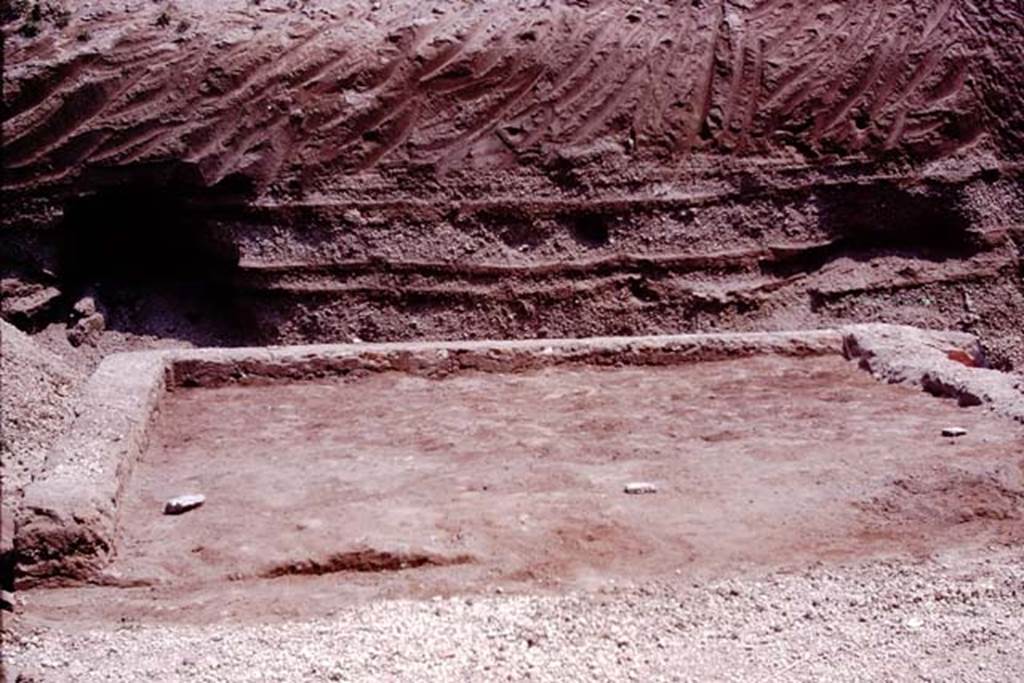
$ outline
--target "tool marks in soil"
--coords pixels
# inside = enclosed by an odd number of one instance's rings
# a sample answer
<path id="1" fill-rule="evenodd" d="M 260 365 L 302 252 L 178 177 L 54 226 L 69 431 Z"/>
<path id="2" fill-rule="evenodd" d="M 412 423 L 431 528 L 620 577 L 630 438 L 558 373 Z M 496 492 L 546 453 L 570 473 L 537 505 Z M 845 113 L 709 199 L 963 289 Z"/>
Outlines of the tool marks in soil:
<path id="1" fill-rule="evenodd" d="M 5 169 L 11 186 L 61 179 L 87 168 L 115 169 L 166 162 L 189 169 L 190 181 L 210 186 L 232 175 L 267 184 L 286 170 L 307 180 L 363 172 L 381 165 L 407 164 L 456 169 L 511 167 L 598 142 L 667 161 L 696 153 L 786 158 L 904 154 L 923 159 L 951 154 L 987 134 L 996 149 L 1021 146 L 1011 103 L 1019 103 L 1019 49 L 1011 42 L 1024 17 L 1011 3 L 934 1 L 930 2 L 761 2 L 748 8 L 712 0 L 638 7 L 628 2 L 560 3 L 519 12 L 503 3 L 481 3 L 441 12 L 398 4 L 370 13 L 359 3 L 335 2 L 319 13 L 283 10 L 274 3 L 231 13 L 184 5 L 172 27 L 155 19 L 163 9 L 148 2 L 128 18 L 117 11 L 75 14 L 67 27 L 30 39 L 12 35 L 7 49 Z"/>

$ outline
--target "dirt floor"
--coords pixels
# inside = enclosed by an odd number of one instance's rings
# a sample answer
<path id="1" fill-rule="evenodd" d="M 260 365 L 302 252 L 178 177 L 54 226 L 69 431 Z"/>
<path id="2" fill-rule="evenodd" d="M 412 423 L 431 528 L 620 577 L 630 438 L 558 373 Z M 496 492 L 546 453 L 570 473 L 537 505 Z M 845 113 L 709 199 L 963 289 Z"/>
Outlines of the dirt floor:
<path id="1" fill-rule="evenodd" d="M 908 387 L 881 384 L 840 357 L 798 360 L 769 356 L 667 368 L 557 368 L 521 375 L 465 374 L 438 381 L 388 373 L 346 382 L 177 390 L 164 401 L 152 441 L 125 494 L 122 540 L 106 586 L 28 592 L 33 622 L 67 623 L 129 619 L 184 621 L 318 616 L 367 599 L 480 593 L 587 590 L 619 581 L 702 579 L 883 557 L 923 557 L 944 548 L 1017 541 L 1024 535 L 1024 429 L 978 408 L 963 408 Z M 206 505 L 178 517 L 161 514 L 164 500 L 189 491 L 207 495 Z M 655 494 L 628 495 L 623 486 L 636 480 L 657 484 Z M 968 429 L 961 439 L 944 438 L 940 430 L 953 424 Z"/>

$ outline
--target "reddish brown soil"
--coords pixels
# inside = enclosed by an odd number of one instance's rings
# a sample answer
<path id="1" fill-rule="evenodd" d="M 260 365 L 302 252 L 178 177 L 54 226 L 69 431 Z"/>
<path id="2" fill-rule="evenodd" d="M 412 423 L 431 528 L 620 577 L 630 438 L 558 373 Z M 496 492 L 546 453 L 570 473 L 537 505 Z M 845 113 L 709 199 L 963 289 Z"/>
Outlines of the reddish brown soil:
<path id="1" fill-rule="evenodd" d="M 256 2 L 47 0 L 37 20 L 25 2 L 1 24 L 5 36 L 3 190 L 12 198 L 0 222 L 9 253 L 0 255 L 0 277 L 12 280 L 11 291 L 58 288 L 67 295 L 42 317 L 59 321 L 79 294 L 95 284 L 111 330 L 207 345 L 360 340 L 553 337 L 819 327 L 842 321 L 884 321 L 978 332 L 1001 364 L 1024 363 L 1024 310 L 1019 245 L 1023 244 L 1024 19 L 1019 3 L 988 0 L 813 2 L 454 1 L 266 0 Z"/>
<path id="2" fill-rule="evenodd" d="M 979 143 L 989 150 L 1021 150 L 1020 104 L 1021 10 L 1014 2 L 867 0 L 852 3 L 764 1 L 755 3 L 587 1 L 366 3 L 361 0 L 325 0 L 314 7 L 282 0 L 254 3 L 181 0 L 157 6 L 143 0 L 129 0 L 115 7 L 96 1 L 71 3 L 63 17 L 32 18 L 27 11 L 5 24 L 10 134 L 4 149 L 12 187 L 63 181 L 70 175 L 108 176 L 158 161 L 176 167 L 181 177 L 208 187 L 231 177 L 261 185 L 299 179 L 308 190 L 381 166 L 463 171 L 535 164 L 548 153 L 564 153 L 564 172 L 582 151 L 591 157 L 614 147 L 663 160 L 699 153 L 787 161 L 894 153 L 920 159 L 946 156 Z"/>
<path id="3" fill-rule="evenodd" d="M 882 385 L 840 358 L 794 359 L 763 357 L 668 368 L 561 368 L 521 375 L 467 374 L 437 381 L 391 373 L 343 382 L 175 391 L 165 402 L 152 441 L 125 494 L 119 555 L 108 576 L 115 587 L 32 591 L 32 613 L 39 618 L 216 618 L 322 613 L 344 603 L 373 597 L 524 589 L 561 590 L 637 580 L 705 576 L 889 555 L 925 554 L 943 547 L 1019 539 L 1024 531 L 1024 429 L 976 408 L 963 408 L 904 386 Z M 194 490 L 208 495 L 206 506 L 180 516 L 161 515 L 164 499 Z M 654 495 L 626 495 L 622 486 L 637 480 L 657 483 Z M 943 426 L 967 427 L 968 435 L 956 441 L 939 436 Z"/>

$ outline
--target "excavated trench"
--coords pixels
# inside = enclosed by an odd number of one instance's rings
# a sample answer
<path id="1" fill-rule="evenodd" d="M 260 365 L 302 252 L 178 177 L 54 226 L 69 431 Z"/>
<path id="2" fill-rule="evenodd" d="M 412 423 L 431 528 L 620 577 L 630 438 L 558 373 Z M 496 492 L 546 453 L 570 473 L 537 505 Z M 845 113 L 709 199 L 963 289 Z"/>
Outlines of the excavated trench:
<path id="1" fill-rule="evenodd" d="M 991 411 L 929 396 L 916 387 L 885 384 L 839 355 L 802 355 L 793 346 L 792 355 L 769 353 L 743 357 L 661 364 L 659 352 L 631 362 L 606 350 L 596 363 L 576 361 L 515 371 L 468 369 L 436 374 L 406 358 L 419 374 L 379 369 L 296 381 L 251 379 L 176 389 L 163 397 L 148 439 L 118 502 L 117 550 L 91 583 L 94 601 L 116 595 L 111 604 L 72 603 L 81 592 L 53 588 L 37 593 L 41 610 L 152 615 L 173 605 L 195 605 L 194 619 L 221 608 L 224 593 L 243 597 L 248 615 L 289 603 L 298 614 L 313 615 L 368 597 L 413 597 L 509 590 L 562 591 L 626 581 L 717 578 L 750 570 L 931 553 L 978 544 L 1020 542 L 1024 495 L 1020 458 L 1021 426 Z M 203 490 L 207 502 L 182 516 L 160 514 L 168 495 Z M 950 424 L 964 425 L 965 435 L 948 438 L 941 432 Z M 629 482 L 649 482 L 645 495 L 631 495 Z M 936 353 L 926 345 L 906 353 Z M 423 357 L 441 357 L 425 345 Z"/>
<path id="2" fill-rule="evenodd" d="M 83 0 L 65 11 L 4 13 L 4 121 L 0 268 L 5 316 L 33 332 L 68 325 L 68 338 L 106 350 L 167 345 L 256 346 L 318 342 L 548 338 L 834 328 L 849 322 L 882 321 L 977 334 L 991 366 L 1024 368 L 1023 20 L 1014 3 L 882 0 L 842 3 L 573 1 L 434 3 L 328 0 L 313 8 L 281 0 L 245 3 L 228 13 L 214 3 Z M 424 595 L 497 586 L 591 587 L 611 578 L 654 578 L 875 557 L 989 543 L 1019 544 L 1024 505 L 1019 428 L 989 413 L 960 385 L 926 376 L 923 389 L 959 405 L 874 379 L 838 357 L 795 359 L 772 355 L 667 368 L 624 367 L 609 353 L 600 364 L 505 373 L 466 372 L 443 380 L 385 372 L 268 386 L 178 387 L 164 401 L 116 512 L 123 522 L 111 571 L 86 591 L 39 591 L 39 613 L 117 619 L 191 604 L 208 617 L 230 591 L 254 614 L 298 596 L 297 612 L 313 614 L 364 595 Z M 210 502 L 183 517 L 160 514 L 167 496 L 195 488 Z M 93 306 L 113 341 L 72 335 Z M 657 494 L 632 497 L 622 484 L 654 481 Z M 965 425 L 964 439 L 941 436 L 951 424 Z M 282 352 L 259 349 L 257 364 Z"/>

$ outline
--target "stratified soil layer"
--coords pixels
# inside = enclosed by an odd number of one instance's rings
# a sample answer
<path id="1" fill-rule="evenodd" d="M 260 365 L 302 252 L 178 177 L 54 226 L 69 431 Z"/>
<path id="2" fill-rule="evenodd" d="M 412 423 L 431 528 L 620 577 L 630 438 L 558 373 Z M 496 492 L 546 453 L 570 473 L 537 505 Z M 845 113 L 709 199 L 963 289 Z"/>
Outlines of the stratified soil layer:
<path id="1" fill-rule="evenodd" d="M 175 617 L 176 610 L 188 604 L 188 619 L 318 614 L 355 600 L 384 596 L 421 596 L 494 590 L 567 590 L 623 581 L 715 576 L 887 556 L 923 556 L 940 549 L 1019 540 L 1024 504 L 1024 430 L 980 408 L 962 408 L 909 387 L 885 385 L 838 357 L 797 359 L 765 356 L 674 367 L 628 368 L 556 368 L 513 375 L 468 373 L 440 380 L 385 373 L 347 382 L 177 390 L 165 400 L 149 449 L 137 466 L 123 499 L 117 556 L 104 581 L 120 587 L 46 590 L 32 593 L 40 619 L 54 609 L 66 618 Z M 163 515 L 164 500 L 193 491 L 207 495 L 204 506 L 181 515 Z M 623 487 L 637 480 L 656 484 L 657 493 L 630 496 Z M 940 435 L 950 425 L 966 427 L 967 435 L 955 440 Z"/>
<path id="2" fill-rule="evenodd" d="M 729 1 L 633 3 L 621 1 L 443 2 L 129 0 L 125 2 L 13 3 L 5 19 L 3 189 L 13 200 L 0 223 L 8 249 L 0 261 L 11 292 L 62 291 L 65 309 L 86 288 L 106 307 L 108 329 L 205 344 L 668 333 L 717 329 L 794 329 L 875 320 L 975 331 L 1001 365 L 1024 362 L 1024 311 L 1020 259 L 1024 205 L 1020 165 L 1024 139 L 1024 15 L 1019 3 L 991 0 Z"/>

